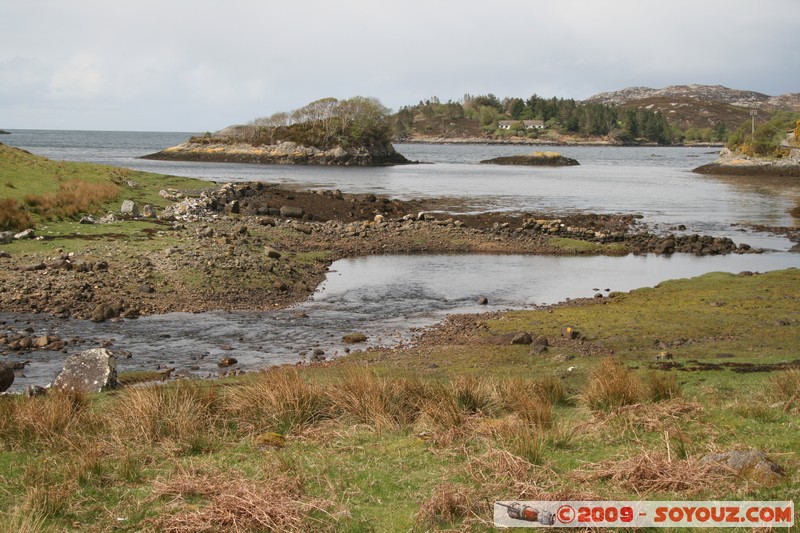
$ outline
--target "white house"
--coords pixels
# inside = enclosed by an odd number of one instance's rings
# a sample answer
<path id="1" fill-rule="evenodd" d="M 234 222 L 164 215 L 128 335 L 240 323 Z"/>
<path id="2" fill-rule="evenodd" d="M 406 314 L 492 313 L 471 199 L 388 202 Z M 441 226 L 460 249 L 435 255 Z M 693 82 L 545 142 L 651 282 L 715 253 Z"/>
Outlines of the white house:
<path id="1" fill-rule="evenodd" d="M 521 121 L 517 120 L 502 120 L 498 122 L 498 129 L 505 130 L 509 130 L 515 125 L 522 123 L 523 127 L 527 130 L 538 129 L 544 129 L 544 122 L 541 120 L 525 120 Z"/>

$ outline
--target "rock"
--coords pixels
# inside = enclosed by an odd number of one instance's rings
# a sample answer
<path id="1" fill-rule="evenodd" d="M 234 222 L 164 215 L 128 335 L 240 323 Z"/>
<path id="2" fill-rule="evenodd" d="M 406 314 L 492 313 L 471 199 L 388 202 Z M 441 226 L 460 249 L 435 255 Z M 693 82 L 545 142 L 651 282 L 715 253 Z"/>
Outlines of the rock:
<path id="1" fill-rule="evenodd" d="M 219 367 L 223 368 L 232 366 L 238 363 L 237 359 L 233 357 L 223 357 L 217 363 Z"/>
<path id="2" fill-rule="evenodd" d="M 546 351 L 549 345 L 547 338 L 543 336 L 536 336 L 533 340 L 531 349 L 530 354 L 535 355 L 540 354 Z"/>
<path id="3" fill-rule="evenodd" d="M 488 298 L 484 296 L 480 296 L 477 301 L 478 305 L 488 305 Z"/>
<path id="4" fill-rule="evenodd" d="M 46 388 L 36 385 L 29 385 L 25 390 L 23 395 L 27 398 L 31 398 L 44 395 L 48 392 Z"/>
<path id="5" fill-rule="evenodd" d="M 130 216 L 135 218 L 139 217 L 139 210 L 137 204 L 132 200 L 124 200 L 120 210 L 121 214 Z"/>
<path id="6" fill-rule="evenodd" d="M 93 311 L 90 320 L 97 322 L 102 322 L 106 320 L 118 317 L 123 310 L 123 306 L 120 302 L 113 304 L 101 303 L 96 306 Z"/>
<path id="7" fill-rule="evenodd" d="M 305 213 L 304 209 L 299 207 L 285 206 L 280 207 L 280 216 L 287 218 L 302 218 Z"/>
<path id="8" fill-rule="evenodd" d="M 342 338 L 343 342 L 352 344 L 353 343 L 357 343 L 366 342 L 367 336 L 363 333 L 351 333 L 343 336 Z"/>
<path id="9" fill-rule="evenodd" d="M 264 247 L 265 254 L 266 254 L 268 258 L 274 259 L 278 259 L 281 257 L 281 253 L 269 246 Z"/>
<path id="10" fill-rule="evenodd" d="M 755 450 L 734 450 L 732 451 L 706 455 L 700 461 L 700 465 L 715 464 L 734 470 L 737 474 L 763 481 L 771 481 L 783 475 L 784 471 L 780 466 L 770 460 L 763 451 Z"/>
<path id="11" fill-rule="evenodd" d="M 505 334 L 496 335 L 490 338 L 488 342 L 494 345 L 528 345 L 532 343 L 532 338 L 530 334 L 526 332 L 521 331 L 519 332 L 513 332 Z"/>
<path id="12" fill-rule="evenodd" d="M 568 166 L 579 165 L 578 161 L 572 158 L 566 157 L 556 152 L 545 152 L 537 151 L 527 155 L 504 156 L 480 161 L 481 164 L 516 165 L 547 166 Z"/>
<path id="13" fill-rule="evenodd" d="M 256 436 L 253 440 L 253 445 L 257 448 L 262 450 L 270 447 L 279 448 L 283 448 L 286 444 L 286 440 L 285 436 L 274 432 L 269 432 Z"/>
<path id="14" fill-rule="evenodd" d="M 96 220 L 90 215 L 83 215 L 79 221 L 79 224 L 85 224 L 89 225 L 96 224 Z"/>
<path id="15" fill-rule="evenodd" d="M 4 392 L 10 388 L 14 381 L 15 375 L 12 369 L 3 363 L 0 363 L 0 392 Z"/>
<path id="16" fill-rule="evenodd" d="M 225 207 L 225 212 L 229 214 L 239 214 L 240 212 L 240 204 L 238 200 L 231 200 Z"/>
<path id="17" fill-rule="evenodd" d="M 41 349 L 58 339 L 55 338 L 51 338 L 47 335 L 38 337 L 33 340 L 32 345 L 34 348 Z"/>
<path id="18" fill-rule="evenodd" d="M 563 327 L 561 332 L 562 336 L 568 339 L 573 340 L 577 339 L 580 333 L 571 326 Z"/>
<path id="19" fill-rule="evenodd" d="M 11 242 L 14 238 L 14 233 L 9 231 L 2 231 L 4 232 L 0 232 L 0 244 L 6 244 Z"/>
<path id="20" fill-rule="evenodd" d="M 157 218 L 157 215 L 156 208 L 150 204 L 147 204 L 143 206 L 142 213 L 143 217 L 148 218 Z"/>
<path id="21" fill-rule="evenodd" d="M 116 358 L 113 353 L 104 348 L 94 348 L 68 357 L 61 372 L 54 381 L 52 387 L 63 390 L 87 393 L 93 393 L 114 388 L 118 386 L 116 366 Z"/>
<path id="22" fill-rule="evenodd" d="M 275 290 L 282 291 L 287 291 L 289 288 L 288 284 L 282 280 L 278 279 L 273 282 L 273 287 Z"/>
<path id="23" fill-rule="evenodd" d="M 27 239 L 31 239 L 35 238 L 35 230 L 31 228 L 18 233 L 14 235 L 14 239 L 19 240 Z"/>

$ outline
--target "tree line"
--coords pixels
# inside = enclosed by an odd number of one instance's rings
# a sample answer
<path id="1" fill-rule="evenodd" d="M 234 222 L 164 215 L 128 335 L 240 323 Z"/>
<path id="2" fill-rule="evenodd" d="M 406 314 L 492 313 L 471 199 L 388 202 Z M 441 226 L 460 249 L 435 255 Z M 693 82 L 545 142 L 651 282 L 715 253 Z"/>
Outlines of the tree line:
<path id="1" fill-rule="evenodd" d="M 573 99 L 555 98 L 544 98 L 535 94 L 526 99 L 514 97 L 501 99 L 491 93 L 475 96 L 467 94 L 459 101 L 440 102 L 437 98 L 421 101 L 417 105 L 402 107 L 395 116 L 395 127 L 401 135 L 414 131 L 418 117 L 440 117 L 440 121 L 454 124 L 465 120 L 475 122 L 484 134 L 503 134 L 496 129 L 500 120 L 514 120 L 518 121 L 534 119 L 543 120 L 546 129 L 571 134 L 590 136 L 609 136 L 621 142 L 649 142 L 667 144 L 679 139 L 683 132 L 672 127 L 664 116 L 659 112 L 646 109 L 633 109 L 598 103 L 577 102 Z M 527 136 L 538 136 L 537 132 L 527 132 Z"/>

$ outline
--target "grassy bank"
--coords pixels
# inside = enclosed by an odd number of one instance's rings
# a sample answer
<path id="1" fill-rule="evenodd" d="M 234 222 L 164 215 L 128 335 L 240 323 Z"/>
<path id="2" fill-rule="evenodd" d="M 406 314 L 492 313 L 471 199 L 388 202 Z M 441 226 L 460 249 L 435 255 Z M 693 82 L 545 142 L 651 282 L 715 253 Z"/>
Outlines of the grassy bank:
<path id="1" fill-rule="evenodd" d="M 669 499 L 796 500 L 800 494 L 798 427 L 800 371 L 787 365 L 800 351 L 800 271 L 789 270 L 754 276 L 713 274 L 576 305 L 464 319 L 473 326 L 447 330 L 410 349 L 356 354 L 330 365 L 276 369 L 231 381 L 191 382 L 121 390 L 88 398 L 53 394 L 38 399 L 0 397 L 0 514 L 0 531 L 190 531 L 279 530 L 392 531 L 449 529 L 483 531 L 491 530 L 491 502 L 497 499 Z M 785 470 L 782 476 L 699 464 L 708 452 L 761 449 Z M 522 329 L 546 337 L 550 346 L 543 354 L 531 355 L 529 346 L 498 346 L 487 341 L 496 334 Z M 575 340 L 560 336 L 566 324 L 581 333 Z M 773 365 L 756 372 L 739 372 L 749 365 Z M 673 359 L 656 361 L 659 352 L 669 352 Z"/>
<path id="2" fill-rule="evenodd" d="M 172 188 L 181 189 L 201 189 L 212 185 L 200 180 L 155 174 L 98 164 L 56 161 L 33 155 L 25 151 L 0 144 L 0 230 L 22 230 L 32 226 L 49 229 L 51 235 L 66 236 L 80 234 L 80 228 L 75 223 L 85 214 L 102 214 L 118 211 L 123 200 L 130 199 L 141 205 L 148 204 L 158 207 L 167 206 L 170 202 L 159 195 L 160 190 Z"/>

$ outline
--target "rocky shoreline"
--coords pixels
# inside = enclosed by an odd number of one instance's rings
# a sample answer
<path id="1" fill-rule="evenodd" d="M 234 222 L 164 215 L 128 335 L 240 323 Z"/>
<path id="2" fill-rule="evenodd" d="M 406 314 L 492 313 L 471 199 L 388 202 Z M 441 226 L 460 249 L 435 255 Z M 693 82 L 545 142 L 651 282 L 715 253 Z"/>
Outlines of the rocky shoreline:
<path id="1" fill-rule="evenodd" d="M 800 178 L 800 149 L 791 149 L 788 157 L 779 159 L 775 158 L 752 157 L 732 152 L 728 149 L 724 149 L 717 160 L 711 163 L 695 168 L 692 172 L 705 174 L 735 176 L 762 176 L 777 177 Z"/>
<path id="2" fill-rule="evenodd" d="M 467 215 L 441 214 L 443 201 L 400 201 L 368 195 L 346 195 L 334 190 L 298 191 L 261 183 L 229 184 L 189 196 L 178 191 L 161 191 L 175 202 L 152 219 L 157 229 L 147 230 L 140 236 L 151 250 L 133 249 L 112 233 L 93 236 L 97 245 L 81 253 L 66 253 L 62 248 L 46 254 L 0 252 L 2 312 L 39 312 L 97 321 L 179 311 L 276 309 L 307 299 L 324 277 L 331 262 L 340 258 L 377 254 L 450 253 L 515 254 L 566 254 L 689 253 L 700 255 L 755 252 L 746 243 L 738 246 L 728 238 L 679 234 L 656 235 L 639 227 L 637 216 L 588 214 L 557 217 L 538 214 L 491 213 Z M 48 238 L 30 233 L 21 238 Z"/>

